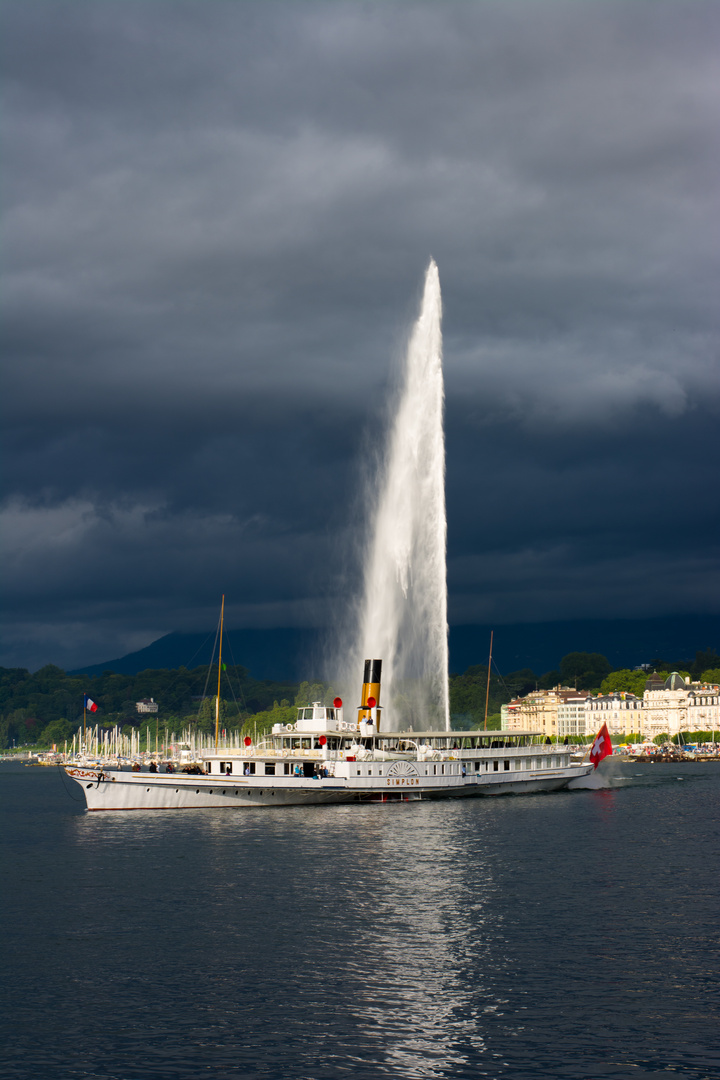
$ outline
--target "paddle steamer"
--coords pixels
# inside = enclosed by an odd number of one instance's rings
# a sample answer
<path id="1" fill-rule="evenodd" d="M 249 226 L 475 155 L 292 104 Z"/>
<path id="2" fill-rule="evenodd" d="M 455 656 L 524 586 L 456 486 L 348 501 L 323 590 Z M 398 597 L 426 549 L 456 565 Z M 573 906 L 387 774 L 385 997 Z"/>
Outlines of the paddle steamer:
<path id="1" fill-rule="evenodd" d="M 271 733 L 255 745 L 248 738 L 241 748 L 228 749 L 218 746 L 203 755 L 200 773 L 158 773 L 117 771 L 66 766 L 66 773 L 83 788 L 88 810 L 231 808 L 362 802 L 408 801 L 558 790 L 593 771 L 592 764 L 572 762 L 570 748 L 546 743 L 537 733 L 512 731 L 384 731 L 380 697 L 381 660 L 367 660 L 357 720 L 346 720 L 340 698 L 330 708 L 318 702 L 299 708 L 296 724 L 274 726 Z"/>

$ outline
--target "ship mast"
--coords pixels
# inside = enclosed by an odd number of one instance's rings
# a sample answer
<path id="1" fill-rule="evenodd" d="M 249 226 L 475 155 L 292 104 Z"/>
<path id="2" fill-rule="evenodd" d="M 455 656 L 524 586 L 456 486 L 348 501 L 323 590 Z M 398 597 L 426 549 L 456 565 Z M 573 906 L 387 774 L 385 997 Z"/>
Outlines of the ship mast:
<path id="1" fill-rule="evenodd" d="M 488 707 L 489 703 L 490 681 L 491 673 L 492 657 L 493 637 L 494 631 L 491 630 L 490 647 L 489 654 L 488 667 L 486 691 L 486 696 L 484 720 L 484 730 L 487 730 Z"/>
<path id="2" fill-rule="evenodd" d="M 216 752 L 218 748 L 219 732 L 220 708 L 220 686 L 222 666 L 222 644 L 224 611 L 224 595 L 223 593 L 221 607 L 219 641 L 218 678 L 217 688 L 216 709 L 215 746 Z"/>

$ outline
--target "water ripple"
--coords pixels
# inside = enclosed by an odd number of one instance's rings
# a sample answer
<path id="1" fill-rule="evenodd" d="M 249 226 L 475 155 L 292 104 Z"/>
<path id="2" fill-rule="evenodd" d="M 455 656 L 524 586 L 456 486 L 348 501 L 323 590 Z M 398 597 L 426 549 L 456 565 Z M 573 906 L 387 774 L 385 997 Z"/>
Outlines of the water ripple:
<path id="1" fill-rule="evenodd" d="M 3 1078 L 64 1080 L 226 1077 L 301 1080 L 393 1078 L 596 1078 L 667 1077 L 707 1080 L 720 1074 L 715 1035 L 718 1010 L 717 884 L 719 867 L 720 772 L 697 766 L 678 785 L 659 771 L 611 790 L 448 803 L 143 814 L 80 814 L 44 769 L 0 774 L 4 887 L 0 912 L 2 982 Z"/>

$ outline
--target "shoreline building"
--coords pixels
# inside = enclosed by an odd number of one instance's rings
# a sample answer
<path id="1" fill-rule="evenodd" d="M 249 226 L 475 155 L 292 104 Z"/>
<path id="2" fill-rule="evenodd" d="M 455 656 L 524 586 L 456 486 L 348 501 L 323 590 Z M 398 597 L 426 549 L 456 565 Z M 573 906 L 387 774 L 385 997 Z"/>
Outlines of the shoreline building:
<path id="1" fill-rule="evenodd" d="M 138 714 L 143 715 L 150 714 L 154 714 L 158 712 L 158 704 L 154 702 L 154 698 L 143 699 L 135 703 Z"/>
<path id="2" fill-rule="evenodd" d="M 679 673 L 674 672 L 664 681 L 655 674 L 647 680 L 643 700 L 644 730 L 646 737 L 652 739 L 664 733 L 670 738 L 682 731 L 717 731 L 720 723 L 720 685 L 686 681 Z"/>
<path id="3" fill-rule="evenodd" d="M 557 738 L 564 738 L 575 739 L 582 736 L 594 735 L 595 731 L 588 730 L 588 721 L 587 704 L 590 699 L 586 691 L 576 691 L 573 696 L 567 697 L 563 702 L 558 704 L 557 727 Z"/>
<path id="4" fill-rule="evenodd" d="M 584 702 L 586 695 L 573 687 L 557 686 L 550 690 L 536 690 L 501 707 L 501 726 L 506 730 L 519 730 L 543 734 L 547 737 L 559 735 L 558 722 L 559 709 L 571 702 L 576 709 L 580 696 Z"/>
<path id="5" fill-rule="evenodd" d="M 593 736 L 605 722 L 612 738 L 625 737 L 634 734 L 646 739 L 653 739 L 659 735 L 665 735 L 670 739 L 683 731 L 720 732 L 720 685 L 686 681 L 679 673 L 673 672 L 666 678 L 655 673 L 647 679 L 642 698 L 624 691 L 594 696 L 570 687 L 558 686 L 550 690 L 536 690 L 501 707 L 502 729 L 529 731 L 560 739 Z"/>
<path id="6" fill-rule="evenodd" d="M 644 700 L 629 692 L 614 692 L 610 694 L 587 698 L 585 709 L 585 718 L 587 734 L 594 734 L 606 722 L 610 736 L 637 734 L 644 736 Z"/>

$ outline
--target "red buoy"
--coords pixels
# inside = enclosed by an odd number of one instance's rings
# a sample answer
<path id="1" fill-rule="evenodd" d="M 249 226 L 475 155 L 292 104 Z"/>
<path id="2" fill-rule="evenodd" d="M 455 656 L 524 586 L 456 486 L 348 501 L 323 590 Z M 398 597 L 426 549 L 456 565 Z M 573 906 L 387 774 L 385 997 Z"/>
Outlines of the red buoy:
<path id="1" fill-rule="evenodd" d="M 247 735 L 244 739 L 244 744 L 247 748 L 248 747 L 252 744 L 252 739 L 248 736 Z"/>
<path id="2" fill-rule="evenodd" d="M 318 741 L 320 745 L 321 746 L 325 746 L 327 742 L 327 740 L 326 736 L 322 735 L 320 735 Z"/>
<path id="3" fill-rule="evenodd" d="M 341 708 L 343 703 L 341 698 L 340 697 L 336 697 L 333 702 L 334 707 L 337 708 Z"/>
<path id="4" fill-rule="evenodd" d="M 375 698 L 373 697 L 369 697 L 367 701 L 367 707 L 371 709 L 375 707 L 377 703 Z"/>

